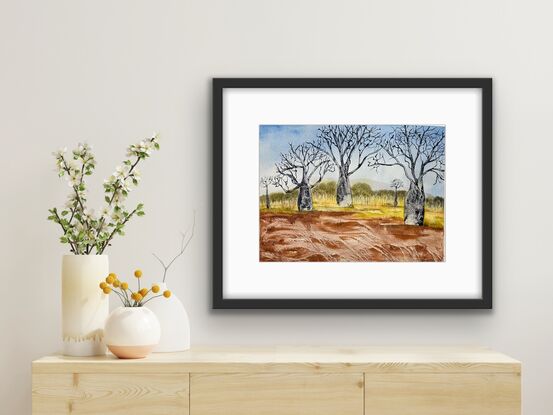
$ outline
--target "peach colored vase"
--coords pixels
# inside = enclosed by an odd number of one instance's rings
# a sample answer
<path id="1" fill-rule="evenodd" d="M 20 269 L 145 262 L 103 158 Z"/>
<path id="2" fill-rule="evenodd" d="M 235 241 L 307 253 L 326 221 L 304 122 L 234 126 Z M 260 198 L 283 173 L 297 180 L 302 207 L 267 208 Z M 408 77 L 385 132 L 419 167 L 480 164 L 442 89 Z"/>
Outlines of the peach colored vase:
<path id="1" fill-rule="evenodd" d="M 159 343 L 161 331 L 158 319 L 152 311 L 144 307 L 120 307 L 111 312 L 106 322 L 104 330 L 104 340 L 109 350 L 118 357 L 124 359 L 133 359 L 146 357 L 154 348 Z"/>

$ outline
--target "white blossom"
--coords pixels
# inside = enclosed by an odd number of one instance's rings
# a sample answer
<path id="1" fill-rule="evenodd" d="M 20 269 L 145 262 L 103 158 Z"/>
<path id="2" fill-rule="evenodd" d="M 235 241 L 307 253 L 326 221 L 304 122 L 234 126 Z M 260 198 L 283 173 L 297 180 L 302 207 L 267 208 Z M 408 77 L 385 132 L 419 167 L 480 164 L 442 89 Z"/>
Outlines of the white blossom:
<path id="1" fill-rule="evenodd" d="M 62 158 L 65 154 L 67 151 L 67 147 L 63 147 L 52 153 L 52 155 L 58 159 Z"/>
<path id="2" fill-rule="evenodd" d="M 112 176 L 115 180 L 122 180 L 126 177 L 127 173 L 127 171 L 126 167 L 120 165 L 116 167 L 116 170 Z"/>
<path id="3" fill-rule="evenodd" d="M 132 178 L 128 177 L 125 181 L 121 183 L 121 190 L 126 191 L 127 193 L 132 191 L 132 184 L 133 186 Z"/>
<path id="4" fill-rule="evenodd" d="M 78 233 L 83 232 L 85 229 L 85 227 L 83 223 L 79 221 L 77 221 L 74 227 L 77 232 Z"/>
<path id="5" fill-rule="evenodd" d="M 113 175 L 112 174 L 109 178 L 104 180 L 104 184 L 111 185 L 113 185 L 117 180 L 115 176 Z"/>
<path id="6" fill-rule="evenodd" d="M 90 221 L 95 220 L 94 215 L 94 211 L 95 210 L 86 208 L 86 209 L 83 210 L 82 215 L 83 219 Z"/>
<path id="7" fill-rule="evenodd" d="M 111 219 L 116 222 L 119 222 L 123 220 L 123 216 L 121 212 L 119 211 L 113 211 L 111 214 Z"/>
<path id="8" fill-rule="evenodd" d="M 108 229 L 108 225 L 106 221 L 104 220 L 101 224 L 98 229 L 98 233 L 102 232 L 106 232 Z"/>
<path id="9" fill-rule="evenodd" d="M 80 170 L 76 169 L 71 169 L 68 176 L 66 176 L 66 180 L 68 181 L 68 185 L 71 187 L 75 187 L 79 185 L 82 179 L 82 174 Z"/>

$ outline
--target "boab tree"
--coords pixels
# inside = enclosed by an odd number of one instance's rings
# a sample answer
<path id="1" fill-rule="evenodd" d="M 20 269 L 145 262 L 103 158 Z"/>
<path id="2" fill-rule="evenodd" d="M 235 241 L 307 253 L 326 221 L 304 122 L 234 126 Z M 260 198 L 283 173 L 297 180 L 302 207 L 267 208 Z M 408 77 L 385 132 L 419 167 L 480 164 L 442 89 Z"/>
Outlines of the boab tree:
<path id="1" fill-rule="evenodd" d="M 301 144 L 297 146 L 290 145 L 289 153 L 280 153 L 281 160 L 275 164 L 276 170 L 278 174 L 275 178 L 275 185 L 280 187 L 286 193 L 290 193 L 297 189 L 298 193 L 297 206 L 299 211 L 312 211 L 312 200 L 311 189 L 323 180 L 325 174 L 334 168 L 328 157 L 318 149 L 308 144 Z"/>
<path id="2" fill-rule="evenodd" d="M 275 178 L 272 176 L 264 176 L 260 178 L 260 183 L 264 190 L 265 201 L 265 205 L 267 209 L 270 209 L 271 205 L 269 194 L 269 186 L 275 184 Z"/>
<path id="3" fill-rule="evenodd" d="M 381 136 L 380 130 L 377 126 L 363 125 L 327 125 L 319 129 L 317 136 L 317 140 L 311 143 L 316 148 L 328 156 L 332 161 L 338 170 L 338 181 L 336 193 L 336 201 L 339 206 L 346 207 L 352 207 L 353 203 L 352 192 L 350 182 L 350 176 L 362 167 L 366 162 L 371 161 L 370 157 L 375 158 L 380 149 L 376 145 Z"/>
<path id="4" fill-rule="evenodd" d="M 422 226 L 424 222 L 425 206 L 425 199 L 424 180 L 427 175 L 434 175 L 435 183 L 444 180 L 445 168 L 445 130 L 441 127 L 410 125 L 404 125 L 396 128 L 387 135 L 382 137 L 379 144 L 382 151 L 381 158 L 376 166 L 400 166 L 409 182 L 409 188 L 405 196 L 404 209 L 404 224 Z"/>
<path id="5" fill-rule="evenodd" d="M 394 201 L 393 206 L 396 207 L 398 206 L 398 190 L 403 186 L 403 182 L 402 181 L 398 179 L 395 179 L 391 181 L 390 187 L 394 189 Z"/>

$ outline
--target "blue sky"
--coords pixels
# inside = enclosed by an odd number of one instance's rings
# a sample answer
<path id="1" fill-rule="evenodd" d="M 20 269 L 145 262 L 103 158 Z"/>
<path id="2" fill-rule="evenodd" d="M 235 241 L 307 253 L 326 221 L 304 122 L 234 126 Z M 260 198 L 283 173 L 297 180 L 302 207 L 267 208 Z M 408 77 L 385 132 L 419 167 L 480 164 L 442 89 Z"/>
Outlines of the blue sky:
<path id="1" fill-rule="evenodd" d="M 309 141 L 315 140 L 317 136 L 317 131 L 322 125 L 259 125 L 259 164 L 260 176 L 269 176 L 275 174 L 275 164 L 280 158 L 280 153 L 286 153 L 289 147 L 289 143 L 296 145 Z M 392 167 L 381 167 L 377 170 L 366 167 L 362 167 L 349 178 L 353 182 L 360 181 L 369 181 L 374 189 L 390 189 L 389 185 L 392 180 L 397 178 L 403 181 L 406 190 L 408 182 L 401 167 L 394 166 Z M 444 196 L 444 183 L 438 183 L 434 185 L 434 175 L 427 175 L 425 178 L 425 187 L 426 193 L 438 196 Z M 380 125 L 381 131 L 386 134 L 393 130 L 393 125 Z M 337 180 L 337 172 L 330 173 L 325 176 L 325 180 Z M 271 191 L 277 191 L 277 188 L 271 188 Z"/>

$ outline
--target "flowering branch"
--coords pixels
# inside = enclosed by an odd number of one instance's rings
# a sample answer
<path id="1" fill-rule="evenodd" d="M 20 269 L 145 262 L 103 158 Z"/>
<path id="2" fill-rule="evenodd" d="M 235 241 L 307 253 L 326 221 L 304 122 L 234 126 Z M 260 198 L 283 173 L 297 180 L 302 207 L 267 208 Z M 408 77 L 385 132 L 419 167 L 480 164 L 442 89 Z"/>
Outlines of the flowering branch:
<path id="1" fill-rule="evenodd" d="M 78 148 L 73 150 L 71 160 L 66 156 L 67 148 L 60 150 L 54 154 L 59 177 L 65 177 L 72 190 L 64 209 L 59 214 L 56 208 L 50 209 L 48 218 L 61 226 L 63 233 L 59 240 L 70 245 L 70 251 L 76 254 L 92 254 L 94 250 L 101 255 L 110 244 L 115 234 L 124 235 L 123 228 L 132 216 L 144 216 L 143 204 L 139 203 L 131 212 L 126 209 L 124 203 L 130 191 L 139 184 L 140 174 L 136 168 L 139 163 L 149 157 L 153 151 L 159 149 L 158 137 L 155 133 L 152 137 L 130 146 L 127 151 L 127 158 L 104 183 L 105 200 L 106 204 L 102 210 L 100 216 L 95 216 L 93 211 L 86 208 L 86 201 L 87 188 L 84 177 L 92 174 L 97 163 L 88 144 L 79 144 Z"/>

